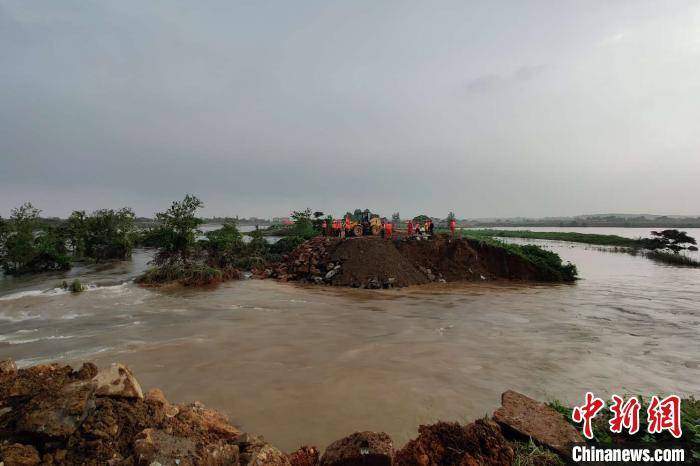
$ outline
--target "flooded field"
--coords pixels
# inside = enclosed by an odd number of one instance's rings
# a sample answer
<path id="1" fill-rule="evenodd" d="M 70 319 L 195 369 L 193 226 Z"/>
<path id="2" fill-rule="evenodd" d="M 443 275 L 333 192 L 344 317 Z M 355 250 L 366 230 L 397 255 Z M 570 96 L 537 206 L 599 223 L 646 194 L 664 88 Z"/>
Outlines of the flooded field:
<path id="1" fill-rule="evenodd" d="M 151 258 L 149 251 L 137 250 L 132 261 L 96 267 L 75 267 L 71 273 L 0 279 L 0 358 L 13 357 L 23 366 L 57 360 L 73 364 L 90 359 L 102 364 L 120 360 L 132 367 L 145 389 L 159 385 L 173 402 L 199 400 L 228 414 L 237 423 L 287 450 L 307 442 L 322 445 L 357 429 L 385 430 L 400 444 L 415 434 L 417 425 L 438 419 L 465 420 L 485 415 L 498 405 L 500 392 L 510 388 L 541 399 L 579 400 L 587 389 L 603 395 L 615 392 L 700 394 L 700 305 L 697 300 L 700 270 L 659 265 L 647 259 L 579 245 L 537 241 L 578 265 L 581 279 L 574 285 L 535 285 L 484 282 L 472 284 L 427 286 L 400 290 L 370 291 L 304 286 L 257 280 L 230 282 L 209 290 L 157 290 L 140 288 L 131 282 Z M 88 291 L 74 296 L 57 288 L 57 283 L 75 276 L 91 286 Z"/>

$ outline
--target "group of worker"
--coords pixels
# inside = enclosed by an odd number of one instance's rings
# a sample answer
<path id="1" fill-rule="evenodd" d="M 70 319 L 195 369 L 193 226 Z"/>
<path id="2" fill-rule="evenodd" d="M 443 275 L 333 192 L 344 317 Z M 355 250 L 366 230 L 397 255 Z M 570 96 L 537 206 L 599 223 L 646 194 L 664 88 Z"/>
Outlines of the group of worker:
<path id="1" fill-rule="evenodd" d="M 413 220 L 407 220 L 407 236 L 410 237 L 416 236 L 417 237 L 421 237 L 424 233 L 430 237 L 434 236 L 434 225 L 431 219 L 427 219 L 421 226 L 421 222 L 416 221 L 414 224 Z"/>
<path id="2" fill-rule="evenodd" d="M 417 221 L 409 220 L 406 222 L 407 232 L 407 237 L 422 237 L 426 235 L 431 238 L 434 234 L 434 224 L 432 220 L 428 218 L 424 223 Z M 333 219 L 331 225 L 331 231 L 328 231 L 328 223 L 324 220 L 322 226 L 324 234 L 327 234 L 343 238 L 349 233 L 352 227 L 352 222 L 350 217 L 346 215 L 345 219 Z M 389 239 L 393 239 L 394 235 L 394 226 L 392 222 L 387 221 L 383 221 L 381 233 L 382 237 Z M 456 225 L 456 221 L 452 219 L 449 224 L 452 237 L 454 238 Z"/>

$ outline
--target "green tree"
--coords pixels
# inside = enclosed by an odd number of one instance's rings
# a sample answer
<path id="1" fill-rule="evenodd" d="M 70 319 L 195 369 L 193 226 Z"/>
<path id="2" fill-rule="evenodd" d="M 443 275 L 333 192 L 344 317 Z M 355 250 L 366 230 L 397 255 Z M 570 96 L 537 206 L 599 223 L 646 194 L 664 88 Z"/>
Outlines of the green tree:
<path id="1" fill-rule="evenodd" d="M 242 235 L 238 229 L 236 223 L 232 221 L 228 221 L 223 224 L 222 228 L 205 233 L 206 239 L 202 243 L 207 251 L 208 261 L 211 266 L 218 267 L 225 267 L 233 264 L 236 259 L 242 255 L 245 248 L 245 244 Z"/>
<path id="2" fill-rule="evenodd" d="M 0 263 L 4 271 L 9 274 L 17 274 L 55 270 L 64 270 L 70 268 L 70 260 L 66 254 L 65 239 L 57 228 L 42 228 L 39 218 L 40 210 L 33 207 L 32 203 L 26 203 L 21 206 L 12 210 L 10 219 L 4 223 L 0 248 Z"/>
<path id="3" fill-rule="evenodd" d="M 324 212 L 320 211 L 316 211 L 313 213 L 313 217 L 312 224 L 315 231 L 320 232 L 322 229 L 322 225 L 324 220 L 325 220 L 324 216 Z"/>
<path id="4" fill-rule="evenodd" d="M 129 208 L 123 208 L 118 210 L 104 209 L 96 211 L 86 218 L 86 233 L 84 247 L 86 256 L 98 261 L 117 259 L 124 260 L 130 258 L 134 241 L 134 223 L 135 213 Z"/>
<path id="5" fill-rule="evenodd" d="M 302 211 L 296 211 L 292 212 L 291 217 L 294 223 L 294 235 L 299 236 L 306 238 L 312 237 L 316 235 L 311 217 L 311 210 L 308 208 Z"/>
<path id="6" fill-rule="evenodd" d="M 657 242 L 657 249 L 668 249 L 677 254 L 682 250 L 691 248 L 692 246 L 697 244 L 695 238 L 689 236 L 686 232 L 673 229 L 669 229 L 658 232 L 659 231 L 652 231 L 651 233 L 653 237 L 652 241 Z"/>
<path id="7" fill-rule="evenodd" d="M 447 216 L 446 218 L 446 222 L 449 224 L 452 220 L 456 220 L 456 217 L 453 211 L 450 211 Z"/>
<path id="8" fill-rule="evenodd" d="M 259 262 L 264 261 L 265 256 L 269 250 L 270 246 L 263 235 L 261 230 L 255 229 L 251 234 L 251 241 L 247 245 L 247 254 L 255 260 Z"/>
<path id="9" fill-rule="evenodd" d="M 87 223 L 85 211 L 74 211 L 67 220 L 65 227 L 67 239 L 73 253 L 74 257 L 82 258 L 85 254 L 85 245 L 87 237 Z"/>
<path id="10" fill-rule="evenodd" d="M 198 228 L 203 222 L 196 215 L 197 210 L 203 207 L 203 203 L 197 197 L 187 194 L 182 201 L 175 201 L 168 210 L 156 214 L 159 250 L 154 260 L 156 264 L 176 263 L 187 264 L 191 261 L 196 251 L 196 238 L 202 233 Z"/>

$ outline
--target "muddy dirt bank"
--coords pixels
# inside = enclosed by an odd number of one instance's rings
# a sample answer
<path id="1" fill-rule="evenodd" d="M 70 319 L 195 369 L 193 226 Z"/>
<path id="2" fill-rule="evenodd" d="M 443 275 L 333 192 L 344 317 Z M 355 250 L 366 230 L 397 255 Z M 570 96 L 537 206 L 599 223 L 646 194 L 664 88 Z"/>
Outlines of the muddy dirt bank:
<path id="1" fill-rule="evenodd" d="M 431 239 L 405 239 L 388 240 L 378 237 L 363 237 L 341 240 L 337 238 L 318 237 L 305 242 L 281 261 L 256 272 L 256 276 L 263 278 L 271 277 L 286 280 L 372 289 L 400 287 L 438 282 L 480 281 L 498 279 L 557 282 L 566 280 L 552 271 L 550 267 L 538 258 L 533 260 L 511 248 L 473 239 L 452 239 L 445 235 L 439 235 Z"/>

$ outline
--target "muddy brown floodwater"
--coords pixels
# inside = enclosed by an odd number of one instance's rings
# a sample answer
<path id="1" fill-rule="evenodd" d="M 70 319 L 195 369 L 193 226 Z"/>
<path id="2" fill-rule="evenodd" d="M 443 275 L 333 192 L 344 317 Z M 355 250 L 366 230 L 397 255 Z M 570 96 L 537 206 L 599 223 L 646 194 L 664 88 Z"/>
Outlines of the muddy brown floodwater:
<path id="1" fill-rule="evenodd" d="M 144 268 L 149 253 L 137 250 L 133 261 L 95 268 L 77 268 L 66 275 L 45 275 L 18 279 L 0 278 L 0 358 L 13 357 L 22 366 L 43 362 L 95 360 L 99 365 L 122 360 L 134 370 L 145 389 L 158 386 L 175 402 L 197 400 L 222 411 L 247 430 L 263 434 L 269 441 L 288 451 L 306 442 L 322 446 L 355 430 L 384 430 L 399 444 L 416 434 L 417 425 L 437 420 L 467 420 L 482 416 L 498 406 L 500 393 L 510 388 L 540 399 L 558 399 L 578 403 L 587 389 L 601 395 L 615 392 L 700 394 L 700 270 L 662 266 L 647 259 L 555 242 L 538 242 L 578 264 L 582 279 L 572 285 L 534 285 L 499 283 L 430 286 L 401 290 L 371 291 L 314 287 L 255 280 L 226 283 L 212 290 L 161 291 L 139 288 L 129 281 Z M 75 276 L 92 285 L 89 291 L 74 296 L 55 289 L 56 282 Z"/>

